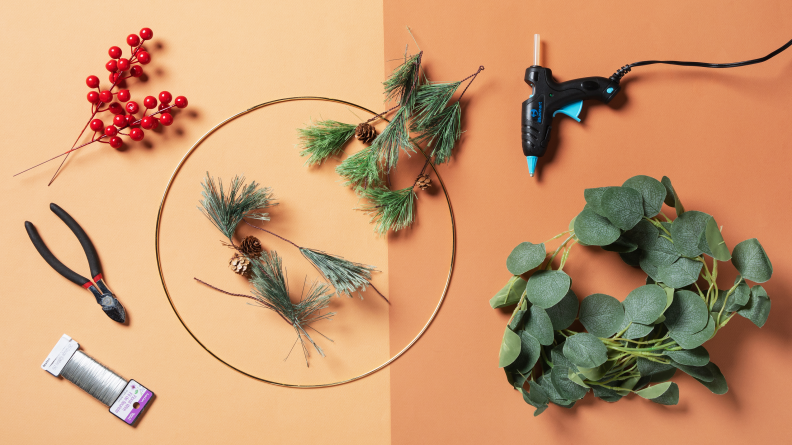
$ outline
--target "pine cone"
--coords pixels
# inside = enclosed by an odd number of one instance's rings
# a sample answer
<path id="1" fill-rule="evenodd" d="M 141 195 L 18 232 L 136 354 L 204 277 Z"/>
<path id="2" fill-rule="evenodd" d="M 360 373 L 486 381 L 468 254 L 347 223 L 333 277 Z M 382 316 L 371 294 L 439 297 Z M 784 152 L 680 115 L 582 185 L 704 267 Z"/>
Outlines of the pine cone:
<path id="1" fill-rule="evenodd" d="M 229 263 L 229 268 L 237 274 L 245 276 L 249 275 L 250 271 L 249 267 L 250 261 L 245 257 L 236 253 L 231 259 Z"/>
<path id="2" fill-rule="evenodd" d="M 263 249 L 259 239 L 254 236 L 248 236 L 243 239 L 240 246 L 240 250 L 245 254 L 251 257 L 255 257 L 259 256 Z"/>
<path id="3" fill-rule="evenodd" d="M 372 142 L 376 138 L 377 134 L 376 130 L 373 126 L 366 122 L 363 122 L 358 125 L 355 130 L 355 137 L 363 143 L 368 144 Z"/>
<path id="4" fill-rule="evenodd" d="M 417 177 L 415 184 L 422 190 L 427 190 L 431 185 L 431 180 L 429 176 L 430 175 L 422 174 Z"/>

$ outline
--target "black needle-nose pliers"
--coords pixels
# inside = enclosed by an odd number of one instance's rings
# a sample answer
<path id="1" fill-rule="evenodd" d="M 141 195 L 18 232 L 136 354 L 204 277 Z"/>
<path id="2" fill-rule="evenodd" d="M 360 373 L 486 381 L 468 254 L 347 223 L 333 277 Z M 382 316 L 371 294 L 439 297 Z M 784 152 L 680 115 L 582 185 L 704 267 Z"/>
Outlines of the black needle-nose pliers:
<path id="1" fill-rule="evenodd" d="M 89 290 L 94 296 L 108 317 L 117 322 L 124 323 L 126 319 L 126 313 L 124 308 L 103 281 L 101 266 L 95 248 L 85 232 L 81 227 L 70 215 L 57 205 L 52 203 L 49 208 L 68 226 L 78 239 L 84 251 L 88 261 L 93 282 L 72 270 L 66 266 L 54 256 L 41 239 L 34 225 L 30 221 L 25 221 L 25 228 L 34 246 L 47 263 L 56 271 L 69 280 Z"/>

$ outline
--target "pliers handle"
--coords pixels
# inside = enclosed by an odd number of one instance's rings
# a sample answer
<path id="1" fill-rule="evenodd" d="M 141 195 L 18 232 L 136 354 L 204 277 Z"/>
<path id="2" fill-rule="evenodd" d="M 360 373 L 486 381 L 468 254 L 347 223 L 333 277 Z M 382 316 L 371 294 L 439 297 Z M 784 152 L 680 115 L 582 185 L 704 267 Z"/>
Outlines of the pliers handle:
<path id="1" fill-rule="evenodd" d="M 78 239 L 88 260 L 92 281 L 73 271 L 56 258 L 44 243 L 33 224 L 29 221 L 25 221 L 25 228 L 34 246 L 46 262 L 56 271 L 64 277 L 88 290 L 92 293 L 107 315 L 112 319 L 120 323 L 124 323 L 126 318 L 125 310 L 103 281 L 101 266 L 94 246 L 83 229 L 70 215 L 57 205 L 53 203 L 49 207 L 70 229 Z"/>

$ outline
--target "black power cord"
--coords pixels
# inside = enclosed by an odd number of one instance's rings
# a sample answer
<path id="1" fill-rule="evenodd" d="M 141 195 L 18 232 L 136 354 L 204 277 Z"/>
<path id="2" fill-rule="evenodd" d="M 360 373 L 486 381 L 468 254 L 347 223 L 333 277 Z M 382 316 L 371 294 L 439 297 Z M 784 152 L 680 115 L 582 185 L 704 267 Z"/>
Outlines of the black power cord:
<path id="1" fill-rule="evenodd" d="M 761 63 L 770 59 L 792 46 L 792 39 L 778 49 L 763 57 L 746 61 L 730 63 L 709 63 L 701 62 L 658 60 L 652 60 L 642 61 L 626 65 L 617 70 L 609 79 L 618 83 L 624 75 L 630 72 L 633 67 L 643 66 L 655 64 L 665 64 L 681 66 L 688 66 L 708 68 L 729 68 L 745 66 Z"/>

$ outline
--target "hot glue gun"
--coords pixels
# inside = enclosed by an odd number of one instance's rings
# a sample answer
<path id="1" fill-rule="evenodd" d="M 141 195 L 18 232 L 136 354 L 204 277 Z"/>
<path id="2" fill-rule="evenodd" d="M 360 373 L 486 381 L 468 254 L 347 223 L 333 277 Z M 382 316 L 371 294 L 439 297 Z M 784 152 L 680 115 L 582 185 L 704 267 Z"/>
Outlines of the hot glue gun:
<path id="1" fill-rule="evenodd" d="M 608 78 L 600 77 L 586 77 L 558 83 L 554 80 L 550 69 L 539 65 L 540 39 L 538 33 L 534 37 L 534 63 L 525 71 L 525 80 L 533 89 L 531 96 L 522 105 L 522 143 L 523 153 L 527 159 L 530 176 L 534 176 L 536 169 L 538 158 L 544 155 L 549 143 L 553 118 L 559 113 L 566 115 L 579 122 L 584 100 L 595 99 L 607 104 L 620 92 L 620 79 L 634 67 L 655 64 L 664 64 L 710 68 L 729 68 L 750 65 L 766 61 L 788 48 L 792 44 L 792 40 L 773 52 L 764 57 L 741 62 L 718 64 L 714 63 L 649 60 L 625 65 Z"/>

